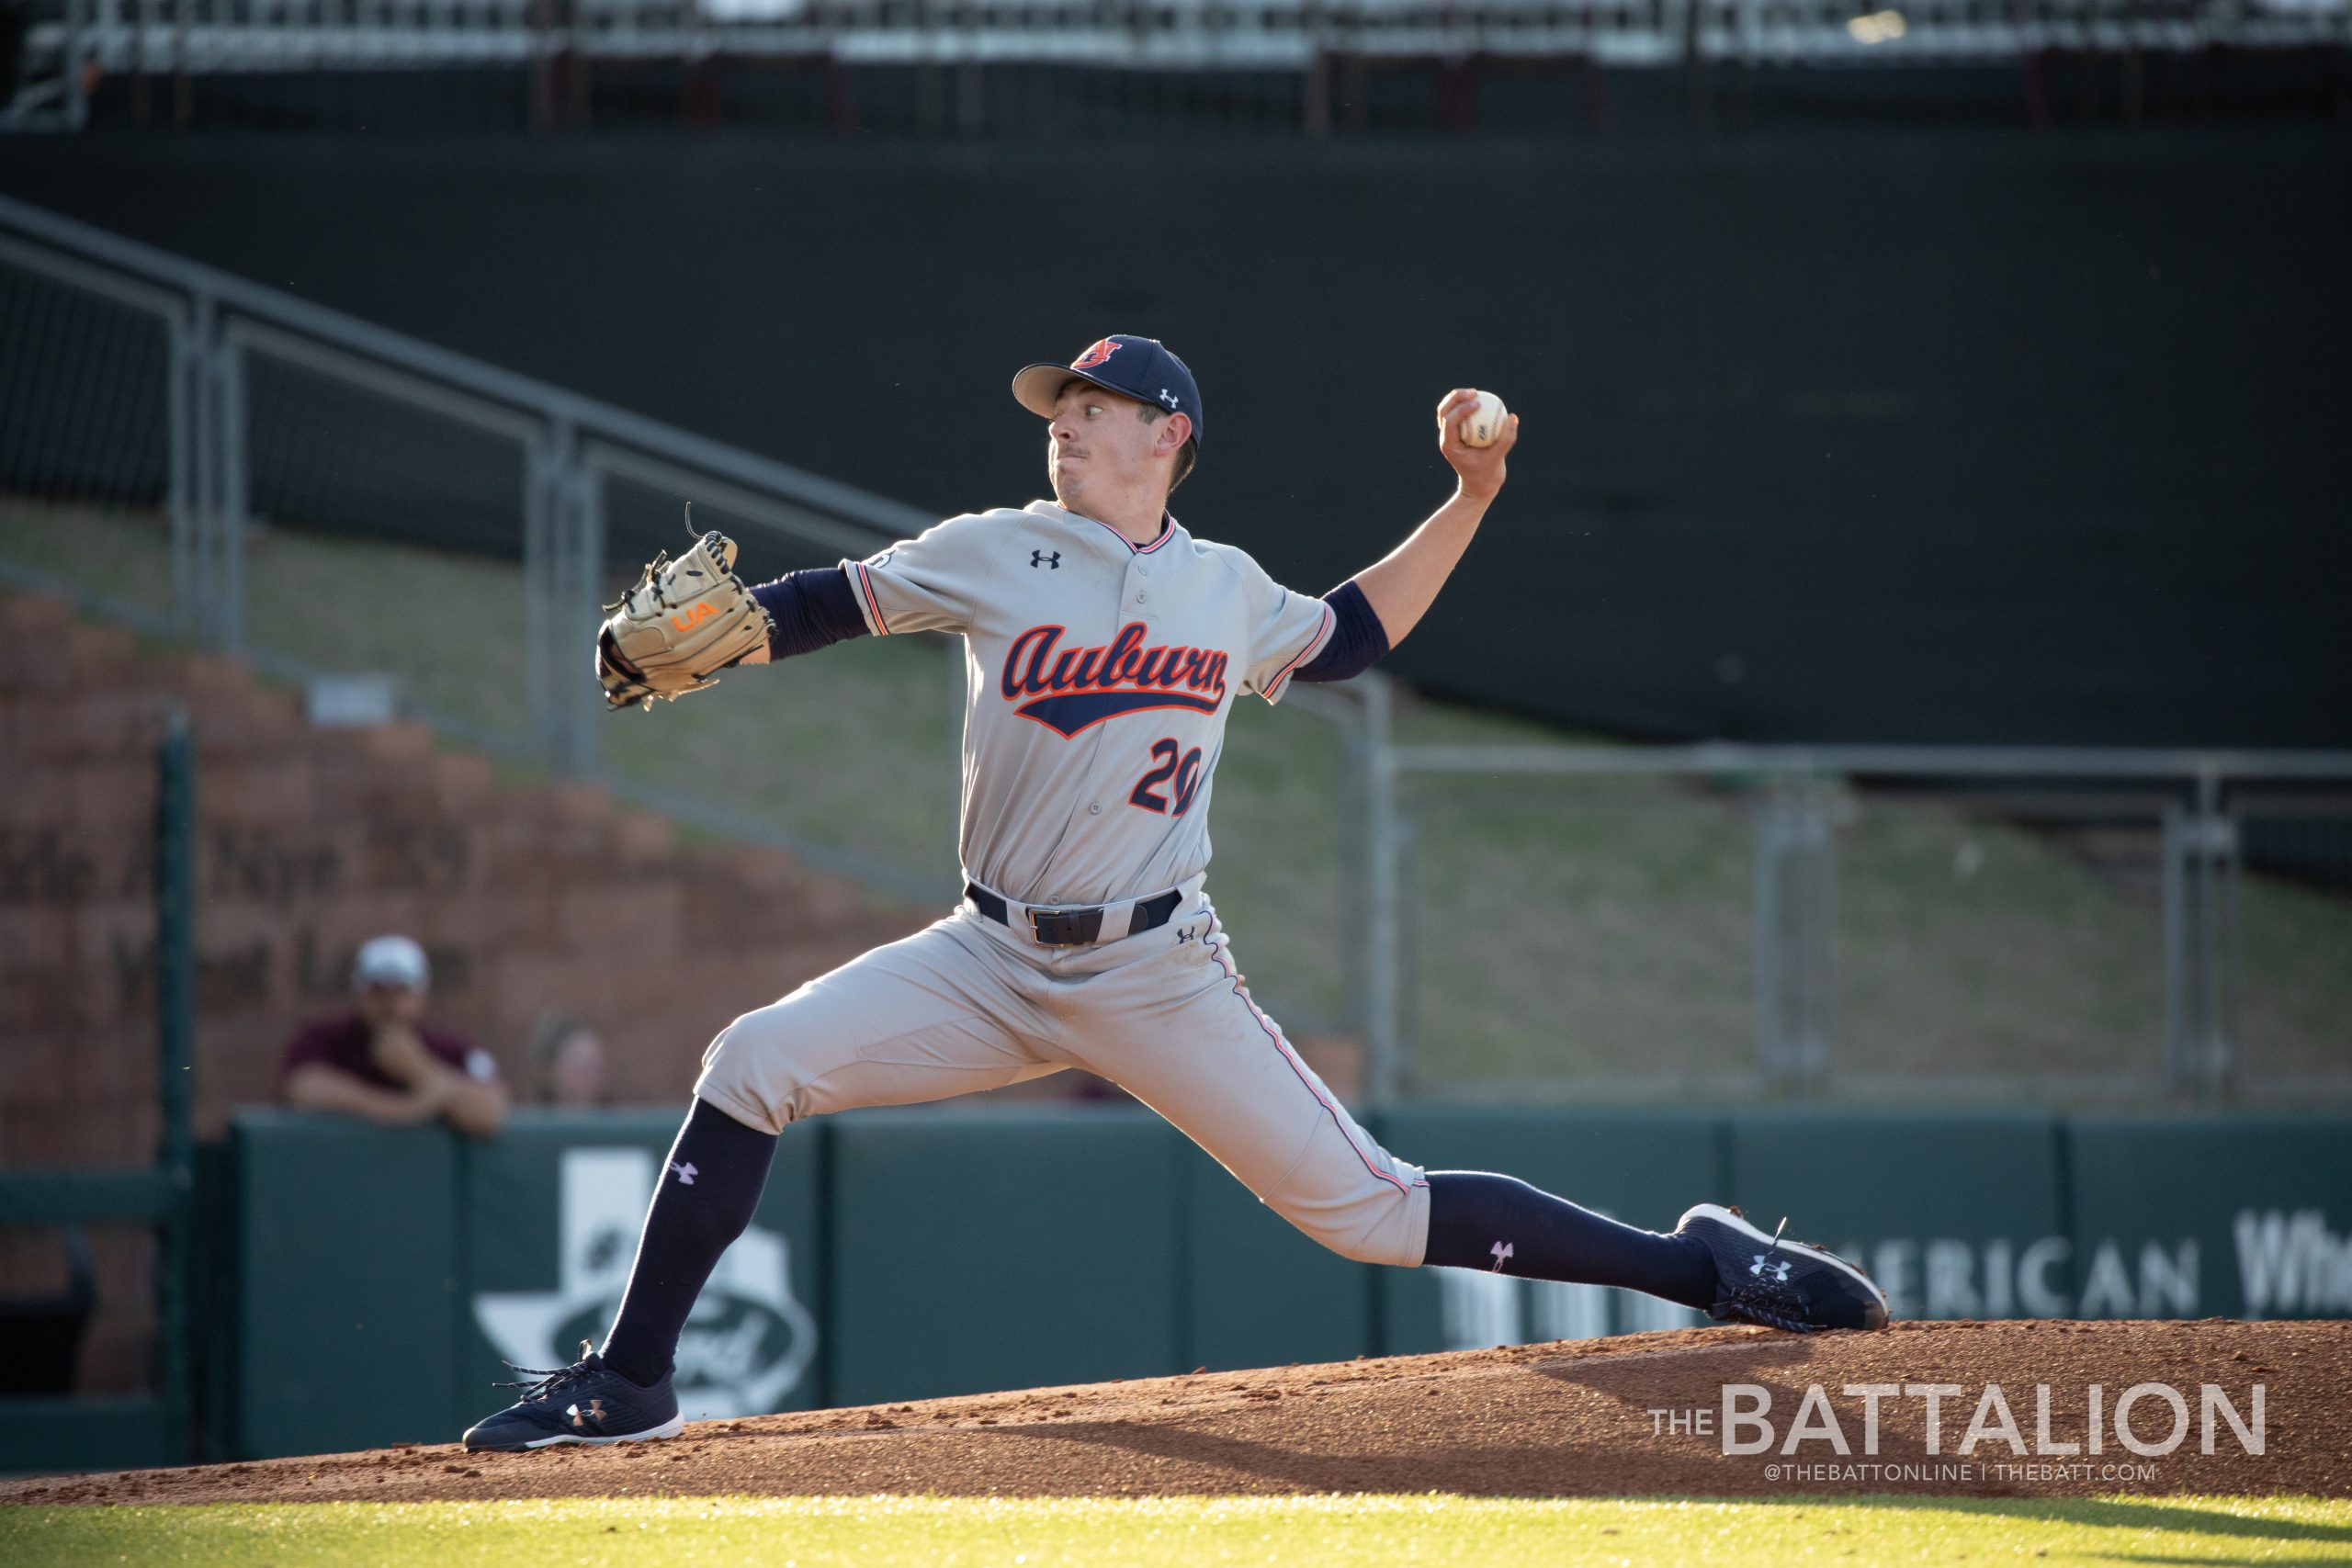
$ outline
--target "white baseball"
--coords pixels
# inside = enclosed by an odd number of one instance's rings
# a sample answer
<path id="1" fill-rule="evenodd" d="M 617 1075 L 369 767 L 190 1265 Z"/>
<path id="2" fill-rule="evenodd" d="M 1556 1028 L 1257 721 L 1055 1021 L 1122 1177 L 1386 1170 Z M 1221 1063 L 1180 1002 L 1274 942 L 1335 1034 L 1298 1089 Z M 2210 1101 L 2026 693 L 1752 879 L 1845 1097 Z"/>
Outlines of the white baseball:
<path id="1" fill-rule="evenodd" d="M 1471 447 L 1481 448 L 1491 446 L 1500 434 L 1508 415 L 1508 410 L 1500 398 L 1491 392 L 1480 390 L 1473 406 L 1460 417 L 1458 427 L 1464 443 Z"/>

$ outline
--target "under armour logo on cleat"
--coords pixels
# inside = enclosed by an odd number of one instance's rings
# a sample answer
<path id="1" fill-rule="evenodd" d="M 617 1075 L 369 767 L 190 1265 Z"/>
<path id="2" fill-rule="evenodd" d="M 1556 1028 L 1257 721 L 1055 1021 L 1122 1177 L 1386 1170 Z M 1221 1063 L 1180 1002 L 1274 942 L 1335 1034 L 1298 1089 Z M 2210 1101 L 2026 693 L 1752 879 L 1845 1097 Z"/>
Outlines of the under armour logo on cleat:
<path id="1" fill-rule="evenodd" d="M 693 1185 L 698 1172 L 697 1168 L 689 1160 L 684 1163 L 670 1162 L 669 1168 L 676 1173 L 681 1185 Z"/>
<path id="2" fill-rule="evenodd" d="M 1508 1242 L 1497 1241 L 1490 1249 L 1495 1260 L 1491 1271 L 1499 1272 L 1507 1262 L 1514 1254 L 1514 1247 Z"/>
<path id="3" fill-rule="evenodd" d="M 1060 562 L 1059 552 L 1045 550 L 1033 550 L 1030 564 L 1034 569 L 1043 567 L 1052 570 L 1058 570 Z"/>
<path id="4" fill-rule="evenodd" d="M 1770 1279 L 1779 1282 L 1785 1282 L 1789 1279 L 1791 1265 L 1786 1259 L 1776 1263 L 1770 1261 L 1770 1254 L 1759 1254 L 1754 1256 L 1749 1270 L 1752 1276 Z"/>
<path id="5" fill-rule="evenodd" d="M 574 1427 L 584 1430 L 601 1427 L 605 1418 L 601 1398 L 592 1398 L 587 1411 L 583 1413 L 576 1403 L 567 1409 Z"/>

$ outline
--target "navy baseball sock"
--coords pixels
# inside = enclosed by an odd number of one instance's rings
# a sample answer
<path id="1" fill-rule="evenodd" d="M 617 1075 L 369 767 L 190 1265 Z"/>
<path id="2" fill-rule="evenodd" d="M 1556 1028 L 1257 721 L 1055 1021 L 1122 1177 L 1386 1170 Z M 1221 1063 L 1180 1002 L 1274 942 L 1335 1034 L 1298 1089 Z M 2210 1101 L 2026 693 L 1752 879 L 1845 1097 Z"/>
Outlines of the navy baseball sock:
<path id="1" fill-rule="evenodd" d="M 607 1365 L 640 1387 L 655 1384 L 670 1371 L 680 1334 L 701 1290 L 724 1252 L 747 1228 L 758 1205 L 778 1141 L 777 1136 L 743 1125 L 710 1103 L 696 1099 L 673 1146 L 648 1213 L 628 1284 L 601 1355 Z"/>
<path id="2" fill-rule="evenodd" d="M 1624 1287 L 1703 1310 L 1715 1300 L 1717 1272 L 1708 1247 L 1695 1239 L 1642 1230 L 1593 1213 L 1509 1176 L 1472 1171 L 1430 1171 L 1430 1227 L 1424 1262 L 1536 1279 Z"/>

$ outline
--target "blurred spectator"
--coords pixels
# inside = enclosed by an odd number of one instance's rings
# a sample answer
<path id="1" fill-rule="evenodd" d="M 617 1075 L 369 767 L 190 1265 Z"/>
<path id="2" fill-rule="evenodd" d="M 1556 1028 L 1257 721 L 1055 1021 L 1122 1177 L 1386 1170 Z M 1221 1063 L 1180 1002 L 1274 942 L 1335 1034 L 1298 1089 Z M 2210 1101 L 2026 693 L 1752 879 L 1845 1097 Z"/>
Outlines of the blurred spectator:
<path id="1" fill-rule="evenodd" d="M 530 1053 L 534 1069 L 533 1098 L 536 1103 L 570 1108 L 600 1108 L 610 1104 L 605 1046 L 600 1035 L 592 1028 L 563 1013 L 542 1013 L 533 1032 Z"/>
<path id="2" fill-rule="evenodd" d="M 281 1066 L 281 1093 L 287 1103 L 298 1108 L 336 1111 L 387 1125 L 413 1125 L 441 1117 L 462 1133 L 483 1137 L 499 1130 L 509 1105 L 492 1057 L 457 1035 L 421 1022 L 430 981 L 426 956 L 418 943 L 404 936 L 385 934 L 362 944 L 353 964 L 354 1012 L 307 1025 L 288 1043 Z"/>

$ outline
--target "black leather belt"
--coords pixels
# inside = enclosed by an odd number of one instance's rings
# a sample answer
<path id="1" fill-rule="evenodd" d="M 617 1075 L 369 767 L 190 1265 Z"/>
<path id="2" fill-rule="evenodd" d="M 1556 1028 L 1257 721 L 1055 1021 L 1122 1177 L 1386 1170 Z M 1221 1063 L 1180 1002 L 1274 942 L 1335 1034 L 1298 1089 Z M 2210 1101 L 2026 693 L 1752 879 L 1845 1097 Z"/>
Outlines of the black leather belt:
<path id="1" fill-rule="evenodd" d="M 1046 946 L 1091 945 L 1100 938 L 1106 909 L 1102 907 L 1047 910 L 1032 908 L 1027 913 L 1037 943 Z M 1141 933 L 1167 923 L 1182 901 L 1182 890 L 1172 890 L 1136 903 L 1129 935 Z M 1011 928 L 1007 901 L 976 884 L 967 883 L 964 891 L 980 915 Z"/>

